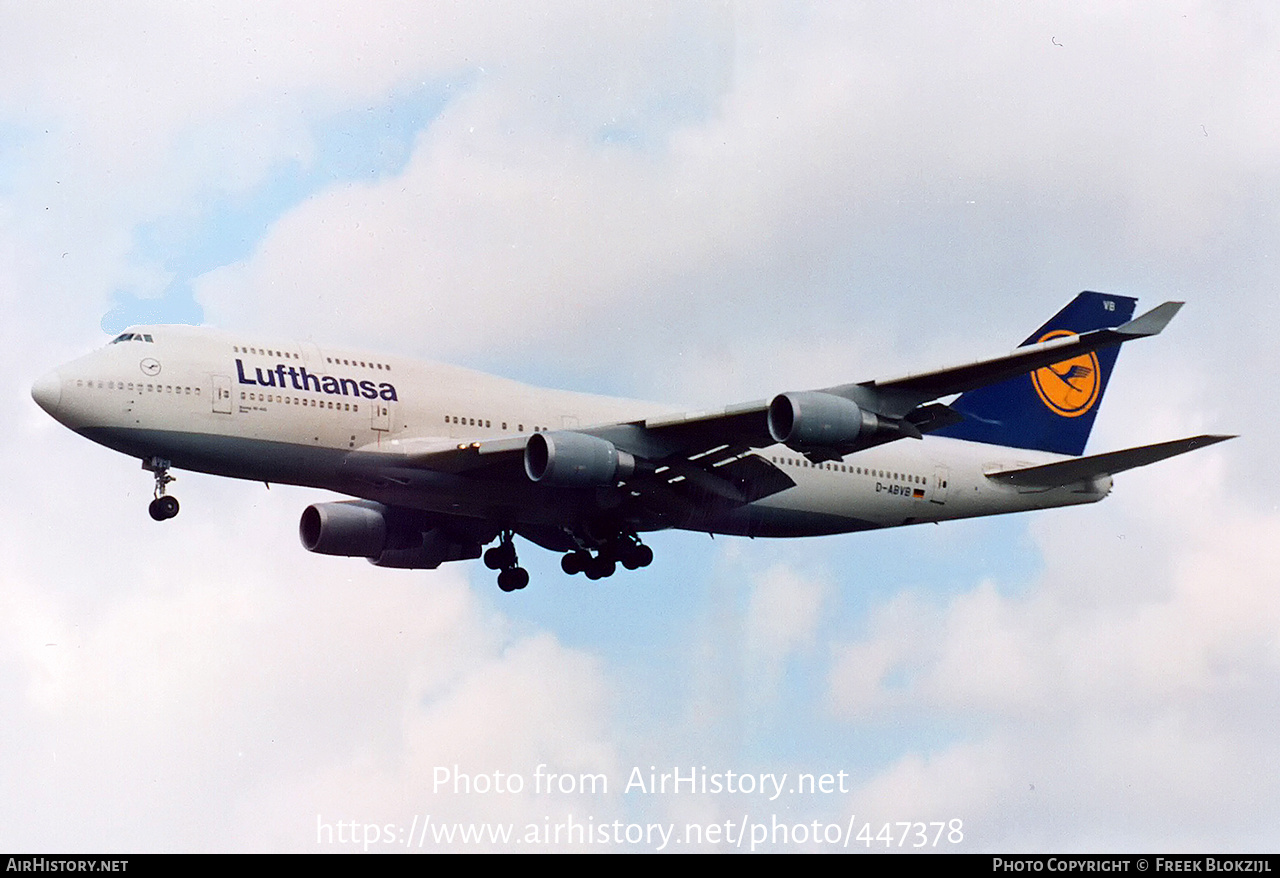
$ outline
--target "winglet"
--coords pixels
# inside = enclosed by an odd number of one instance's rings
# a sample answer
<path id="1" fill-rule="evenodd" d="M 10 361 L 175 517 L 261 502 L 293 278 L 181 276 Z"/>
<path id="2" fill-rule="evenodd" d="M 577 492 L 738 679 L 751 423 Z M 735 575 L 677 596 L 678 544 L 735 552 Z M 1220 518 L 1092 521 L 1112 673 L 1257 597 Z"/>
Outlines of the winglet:
<path id="1" fill-rule="evenodd" d="M 1168 324 L 1183 306 L 1185 302 L 1175 301 L 1168 301 L 1140 316 L 1118 327 L 1114 331 L 1128 336 L 1141 337 L 1146 337 L 1159 334 Z"/>

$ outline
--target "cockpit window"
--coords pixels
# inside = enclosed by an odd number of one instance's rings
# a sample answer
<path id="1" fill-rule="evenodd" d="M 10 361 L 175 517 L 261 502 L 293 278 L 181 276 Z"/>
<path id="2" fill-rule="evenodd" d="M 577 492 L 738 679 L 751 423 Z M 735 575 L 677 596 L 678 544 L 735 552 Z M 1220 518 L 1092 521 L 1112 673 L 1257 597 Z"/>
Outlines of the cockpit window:
<path id="1" fill-rule="evenodd" d="M 112 340 L 111 344 L 132 341 L 152 343 L 153 339 L 151 334 L 126 332 L 121 334 Z"/>

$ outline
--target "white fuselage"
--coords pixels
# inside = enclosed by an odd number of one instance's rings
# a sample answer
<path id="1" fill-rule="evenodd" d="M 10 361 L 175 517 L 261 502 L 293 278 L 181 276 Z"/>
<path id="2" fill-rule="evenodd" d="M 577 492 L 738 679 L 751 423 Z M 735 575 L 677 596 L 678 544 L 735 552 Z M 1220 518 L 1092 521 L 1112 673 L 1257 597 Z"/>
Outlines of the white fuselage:
<path id="1" fill-rule="evenodd" d="M 462 368 L 295 342 L 264 342 L 248 337 L 181 325 L 134 329 L 137 339 L 114 343 L 42 377 L 34 392 L 40 404 L 66 426 L 113 449 L 141 458 L 162 457 L 176 467 L 232 477 L 311 486 L 433 512 L 539 526 L 554 525 L 592 501 L 593 493 L 540 486 L 517 471 L 487 473 L 438 471 L 415 461 L 417 455 L 470 443 L 658 418 L 671 412 L 670 406 L 537 388 Z M 1021 489 L 987 479 L 987 473 L 1062 460 L 1059 455 L 928 436 L 922 441 L 903 439 L 851 454 L 841 460 L 816 464 L 783 445 L 759 449 L 756 453 L 785 472 L 796 485 L 733 510 L 722 508 L 664 525 L 756 536 L 795 536 L 842 532 L 1094 502 L 1110 491 L 1110 477 L 1058 489 Z"/>

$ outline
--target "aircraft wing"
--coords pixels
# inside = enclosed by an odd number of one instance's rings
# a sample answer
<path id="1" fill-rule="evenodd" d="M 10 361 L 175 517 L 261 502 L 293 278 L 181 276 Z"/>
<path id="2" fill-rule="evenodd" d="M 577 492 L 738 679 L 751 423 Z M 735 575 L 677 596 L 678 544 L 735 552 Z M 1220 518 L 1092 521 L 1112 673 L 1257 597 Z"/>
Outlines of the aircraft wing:
<path id="1" fill-rule="evenodd" d="M 1162 304 L 1143 315 L 1113 329 L 1102 329 L 1021 347 L 1006 355 L 957 366 L 890 379 L 842 385 L 822 391 L 850 399 L 862 405 L 864 398 L 872 411 L 889 416 L 903 417 L 921 403 L 986 386 L 1085 354 L 1132 340 L 1160 334 L 1185 303 L 1169 301 Z"/>
<path id="2" fill-rule="evenodd" d="M 661 493 L 667 485 L 686 491 L 693 488 L 732 503 L 745 503 L 792 486 L 792 480 L 753 451 L 777 444 L 768 427 L 769 401 L 759 400 L 713 410 L 670 414 L 630 422 L 589 426 L 571 431 L 602 439 L 644 464 L 631 481 Z M 813 393 L 847 400 L 882 419 L 880 432 L 852 446 L 802 450 L 811 460 L 836 459 L 843 453 L 908 436 L 918 438 L 924 433 L 955 422 L 961 417 L 945 405 L 930 402 L 1135 339 L 1159 334 L 1183 305 L 1179 302 L 1168 302 L 1114 329 L 1100 329 L 1018 348 L 1009 354 L 933 371 L 826 388 Z M 397 447 L 404 466 L 500 477 L 519 476 L 528 435 L 469 441 L 430 439 L 401 441 Z M 386 453 L 385 444 L 375 450 Z"/>
<path id="3" fill-rule="evenodd" d="M 1020 487 L 1049 489 L 1073 484 L 1143 466 L 1236 437 L 1231 435 L 1202 435 L 1193 437 L 1030 467 L 987 473 L 987 479 Z"/>
<path id="4" fill-rule="evenodd" d="M 880 441 L 919 435 L 955 422 L 960 416 L 942 404 L 925 405 L 938 399 L 992 384 L 1107 347 L 1159 334 L 1182 307 L 1182 302 L 1166 302 L 1143 315 L 1113 329 L 1101 329 L 1021 347 L 1005 355 L 948 368 L 887 379 L 834 386 L 816 392 L 848 399 L 864 410 L 900 422 L 897 431 Z M 640 457 L 656 452 L 672 453 L 681 448 L 721 442 L 759 448 L 777 444 L 768 429 L 767 419 L 770 402 L 762 400 L 716 410 L 663 416 L 631 424 L 583 431 L 604 437 Z"/>
<path id="5" fill-rule="evenodd" d="M 1143 315 L 1116 328 L 1098 330 L 1021 347 L 1005 355 L 938 370 L 885 379 L 836 386 L 817 391 L 851 400 L 866 410 L 882 416 L 904 420 L 910 425 L 902 435 L 928 432 L 954 422 L 956 416 L 944 405 L 923 405 L 941 398 L 992 384 L 1107 347 L 1159 334 L 1183 306 L 1183 302 L 1166 302 Z M 713 441 L 736 442 L 755 448 L 776 444 L 767 427 L 768 400 L 759 400 L 715 410 L 667 415 L 625 426 L 643 429 L 645 436 L 632 435 L 636 447 L 615 443 L 634 453 L 643 454 L 647 442 L 656 448 L 671 445 L 699 444 Z M 614 440 L 614 427 L 586 431 Z"/>

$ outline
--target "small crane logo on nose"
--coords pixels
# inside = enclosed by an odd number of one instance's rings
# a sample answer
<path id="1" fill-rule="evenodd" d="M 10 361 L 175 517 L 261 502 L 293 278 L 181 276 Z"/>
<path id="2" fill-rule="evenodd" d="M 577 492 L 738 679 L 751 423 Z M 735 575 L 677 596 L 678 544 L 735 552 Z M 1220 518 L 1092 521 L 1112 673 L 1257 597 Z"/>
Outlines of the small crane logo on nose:
<path id="1" fill-rule="evenodd" d="M 161 370 L 161 365 L 159 361 L 153 358 L 145 358 L 140 363 L 140 367 L 142 372 L 149 377 L 154 376 L 159 374 Z"/>

